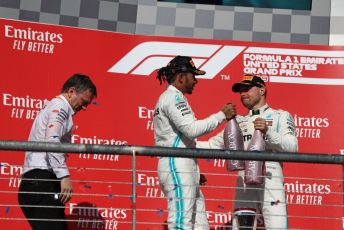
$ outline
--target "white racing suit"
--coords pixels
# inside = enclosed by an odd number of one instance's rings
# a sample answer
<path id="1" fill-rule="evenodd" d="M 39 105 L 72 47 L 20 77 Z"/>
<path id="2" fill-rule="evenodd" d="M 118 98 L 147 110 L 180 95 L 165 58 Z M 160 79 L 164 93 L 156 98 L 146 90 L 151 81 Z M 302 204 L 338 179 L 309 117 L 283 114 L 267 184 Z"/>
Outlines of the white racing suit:
<path id="1" fill-rule="evenodd" d="M 204 199 L 199 187 L 200 176 L 199 169 L 196 159 L 191 158 L 161 157 L 158 164 L 158 178 L 163 191 L 168 200 L 168 229 L 209 229 Z M 209 132 L 215 129 L 221 122 L 225 120 L 225 116 L 223 112 L 216 113 L 203 120 L 196 120 L 195 116 L 183 94 L 173 86 L 169 85 L 166 91 L 160 96 L 156 105 L 153 120 L 155 145 L 159 146 L 181 148 L 196 148 L 196 138 Z"/>
<path id="2" fill-rule="evenodd" d="M 243 182 L 244 171 L 239 171 L 237 181 L 235 195 L 234 211 L 245 210 L 262 210 L 266 229 L 279 229 L 288 227 L 286 201 L 284 189 L 284 181 L 282 168 L 282 164 L 277 162 L 265 162 L 266 172 L 265 184 L 261 186 L 251 185 L 245 185 Z M 253 121 L 258 117 L 264 118 L 268 125 L 268 130 L 265 136 L 266 144 L 266 151 L 277 152 L 296 152 L 298 149 L 298 144 L 296 136 L 294 122 L 291 116 L 288 112 L 281 110 L 277 110 L 271 109 L 267 104 L 256 111 L 249 111 L 249 114 L 245 116 L 236 116 L 238 123 L 243 134 L 244 144 L 246 149 L 254 131 Z M 223 131 L 218 134 L 207 142 L 198 142 L 196 147 L 203 148 L 224 148 L 223 137 Z M 237 229 L 236 222 L 232 229 Z"/>

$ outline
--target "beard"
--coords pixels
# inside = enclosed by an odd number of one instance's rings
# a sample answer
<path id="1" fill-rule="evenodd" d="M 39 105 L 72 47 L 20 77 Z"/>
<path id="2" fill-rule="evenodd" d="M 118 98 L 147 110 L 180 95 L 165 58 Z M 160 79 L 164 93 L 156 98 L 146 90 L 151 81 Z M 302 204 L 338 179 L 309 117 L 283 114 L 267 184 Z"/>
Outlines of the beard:
<path id="1" fill-rule="evenodd" d="M 186 92 L 188 94 L 192 94 L 193 90 L 193 88 L 188 88 Z"/>
<path id="2" fill-rule="evenodd" d="M 252 109 L 257 103 L 258 105 L 259 100 L 253 100 L 250 98 L 241 98 L 241 101 L 245 108 L 250 109 Z"/>
<path id="3" fill-rule="evenodd" d="M 192 94 L 193 90 L 194 90 L 195 84 L 190 85 L 192 84 L 186 84 L 186 88 L 185 86 L 186 90 L 187 95 L 188 94 Z"/>

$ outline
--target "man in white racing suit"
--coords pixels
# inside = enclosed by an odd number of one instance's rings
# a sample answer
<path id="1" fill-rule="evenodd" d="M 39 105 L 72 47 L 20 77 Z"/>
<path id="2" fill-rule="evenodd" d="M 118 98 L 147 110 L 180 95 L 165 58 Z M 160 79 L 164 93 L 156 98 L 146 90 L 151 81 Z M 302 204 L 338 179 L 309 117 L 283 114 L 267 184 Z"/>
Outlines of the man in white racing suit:
<path id="1" fill-rule="evenodd" d="M 24 166 L 23 171 L 21 176 L 22 180 L 20 186 L 18 196 L 18 201 L 25 216 L 33 229 L 63 230 L 68 229 L 65 219 L 64 208 L 64 204 L 70 200 L 72 196 L 72 184 L 70 180 L 70 174 L 66 162 L 66 154 L 53 152 L 31 152 L 27 151 L 25 155 Z M 59 143 L 66 142 L 70 142 L 73 125 L 73 116 L 81 110 L 85 110 L 97 94 L 96 87 L 87 75 L 75 74 L 64 83 L 61 94 L 45 104 L 33 123 L 28 141 L 51 142 Z"/>
<path id="2" fill-rule="evenodd" d="M 159 146 L 181 148 L 196 148 L 196 138 L 210 132 L 220 125 L 224 120 L 232 118 L 236 113 L 235 106 L 231 104 L 224 105 L 222 110 L 202 120 L 196 120 L 193 112 L 184 94 L 192 94 L 193 89 L 197 82 L 195 75 L 203 75 L 205 72 L 196 68 L 191 58 L 184 56 L 177 56 L 169 62 L 167 66 L 159 69 L 157 77 L 161 83 L 166 80 L 169 84 L 167 88 L 160 96 L 156 104 L 153 121 L 154 125 L 154 133 L 155 145 Z M 198 165 L 196 159 L 190 158 L 166 157 L 160 157 L 158 165 L 158 176 L 161 187 L 168 201 L 168 229 L 209 229 L 204 200 L 200 187 L 200 175 Z"/>
<path id="3" fill-rule="evenodd" d="M 266 84 L 259 76 L 245 75 L 241 82 L 234 84 L 232 88 L 232 92 L 240 93 L 242 104 L 249 110 L 247 115 L 243 116 L 236 115 L 236 118 L 242 132 L 245 147 L 246 149 L 255 129 L 261 130 L 265 136 L 266 147 L 266 151 L 277 152 L 296 152 L 298 149 L 298 142 L 296 137 L 294 121 L 290 114 L 286 111 L 280 110 L 275 110 L 269 107 L 266 101 Z M 265 184 L 260 186 L 252 185 L 245 185 L 243 181 L 244 171 L 239 171 L 237 181 L 235 195 L 234 212 L 236 219 L 233 223 L 233 229 L 240 229 L 238 222 L 247 225 L 254 224 L 243 215 L 241 215 L 241 211 L 248 211 L 256 213 L 261 209 L 263 216 L 266 229 L 287 229 L 287 211 L 283 177 L 282 164 L 277 162 L 265 162 L 265 167 L 266 173 Z M 224 148 L 223 137 L 223 131 L 206 142 L 198 142 L 196 147 L 203 148 Z"/>

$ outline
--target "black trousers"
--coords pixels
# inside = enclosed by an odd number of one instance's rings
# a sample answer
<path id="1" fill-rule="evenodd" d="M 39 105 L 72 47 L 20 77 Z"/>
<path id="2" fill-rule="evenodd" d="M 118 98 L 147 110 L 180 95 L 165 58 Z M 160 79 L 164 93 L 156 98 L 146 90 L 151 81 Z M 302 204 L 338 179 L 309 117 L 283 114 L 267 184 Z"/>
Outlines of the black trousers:
<path id="1" fill-rule="evenodd" d="M 64 211 L 65 207 L 58 198 L 55 194 L 59 194 L 61 192 L 60 181 L 48 181 L 52 179 L 57 180 L 56 176 L 51 172 L 47 170 L 35 169 L 26 173 L 22 176 L 22 180 L 19 188 L 18 199 L 21 208 L 25 216 L 28 220 L 33 230 L 68 230 L 67 224 L 65 220 L 65 216 Z M 33 219 L 48 219 L 51 221 L 31 220 Z M 37 206 L 37 207 L 25 207 L 26 205 Z M 40 206 L 55 206 L 53 207 L 39 207 Z M 54 193 L 52 194 L 39 194 L 41 193 Z M 32 180 L 24 180 L 26 179 L 34 179 Z M 46 181 L 40 181 L 42 180 L 48 180 Z"/>

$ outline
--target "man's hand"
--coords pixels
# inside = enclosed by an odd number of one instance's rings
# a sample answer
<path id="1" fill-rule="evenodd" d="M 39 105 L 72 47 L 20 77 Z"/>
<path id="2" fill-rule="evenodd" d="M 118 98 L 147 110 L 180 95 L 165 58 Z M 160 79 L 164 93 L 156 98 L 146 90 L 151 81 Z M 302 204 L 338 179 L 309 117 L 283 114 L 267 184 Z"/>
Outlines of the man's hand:
<path id="1" fill-rule="evenodd" d="M 231 103 L 227 103 L 229 104 L 225 104 L 222 108 L 221 110 L 225 115 L 227 120 L 230 120 L 231 119 L 237 114 L 236 109 L 236 105 Z"/>
<path id="2" fill-rule="evenodd" d="M 59 197 L 62 203 L 64 204 L 69 201 L 72 197 L 72 185 L 69 177 L 63 177 L 61 181 L 61 190 L 60 197 Z"/>
<path id="3" fill-rule="evenodd" d="M 267 134 L 266 133 L 268 130 L 268 126 L 265 119 L 259 117 L 255 119 L 256 120 L 252 122 L 254 123 L 254 128 L 261 131 L 263 134 Z"/>

